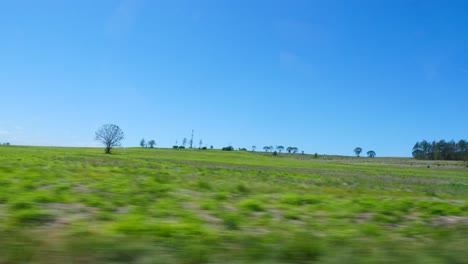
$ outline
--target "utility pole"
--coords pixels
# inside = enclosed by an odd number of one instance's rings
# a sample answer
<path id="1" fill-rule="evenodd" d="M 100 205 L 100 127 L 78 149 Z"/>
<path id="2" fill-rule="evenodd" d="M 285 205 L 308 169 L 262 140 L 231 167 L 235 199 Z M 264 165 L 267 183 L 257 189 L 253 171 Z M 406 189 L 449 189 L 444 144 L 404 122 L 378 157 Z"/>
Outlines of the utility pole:
<path id="1" fill-rule="evenodd" d="M 193 146 L 193 137 L 194 131 L 192 128 L 192 131 L 190 143 L 190 148 L 194 147 Z"/>

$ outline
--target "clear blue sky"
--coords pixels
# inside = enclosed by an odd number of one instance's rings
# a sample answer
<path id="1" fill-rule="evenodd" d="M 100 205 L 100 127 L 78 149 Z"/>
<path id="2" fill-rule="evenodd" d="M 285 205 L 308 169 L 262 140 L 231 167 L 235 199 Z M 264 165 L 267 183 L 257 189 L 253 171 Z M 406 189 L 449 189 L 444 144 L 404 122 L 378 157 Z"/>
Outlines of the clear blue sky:
<path id="1" fill-rule="evenodd" d="M 272 145 L 296 146 L 308 153 L 353 155 L 355 146 L 375 150 L 378 156 L 410 156 L 413 144 L 418 140 L 468 139 L 468 1 L 394 0 L 371 0 L 367 1 L 333 0 L 314 1 L 228 0 L 70 1 L 54 0 L 32 1 L 0 1 L 0 142 L 25 145 L 98 146 L 93 133 L 104 123 L 115 123 L 125 131 L 124 146 L 137 146 L 141 138 L 155 139 L 159 147 L 169 147 L 195 130 L 195 143 L 201 138 L 206 145 L 244 147 Z"/>

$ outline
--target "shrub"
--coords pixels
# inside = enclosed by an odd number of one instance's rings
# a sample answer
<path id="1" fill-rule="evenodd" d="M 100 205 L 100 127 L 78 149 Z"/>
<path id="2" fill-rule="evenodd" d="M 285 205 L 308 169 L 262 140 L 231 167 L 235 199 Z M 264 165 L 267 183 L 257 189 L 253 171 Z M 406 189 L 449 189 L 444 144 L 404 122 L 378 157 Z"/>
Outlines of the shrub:
<path id="1" fill-rule="evenodd" d="M 54 218 L 52 214 L 37 209 L 31 208 L 33 209 L 21 210 L 17 211 L 13 216 L 13 219 L 19 224 L 42 224 L 48 222 L 53 221 Z"/>
<path id="2" fill-rule="evenodd" d="M 223 146 L 222 151 L 232 151 L 235 149 L 231 146 L 226 146 L 228 147 L 224 147 Z"/>
<path id="3" fill-rule="evenodd" d="M 247 193 L 249 192 L 249 188 L 245 185 L 242 183 L 240 183 L 236 185 L 236 191 L 240 193 Z"/>
<path id="4" fill-rule="evenodd" d="M 230 230 L 238 230 L 239 228 L 240 223 L 242 219 L 243 218 L 239 215 L 235 213 L 229 212 L 231 213 L 228 213 L 221 215 L 222 221 L 223 219 L 223 224 L 225 227 L 226 228 Z"/>
<path id="5" fill-rule="evenodd" d="M 293 263 L 309 263 L 314 262 L 324 253 L 324 248 L 323 244 L 321 240 L 307 233 L 298 233 L 294 234 L 291 234 L 289 238 L 283 241 L 284 247 L 281 248 L 279 252 L 282 260 Z"/>
<path id="6" fill-rule="evenodd" d="M 178 146 L 174 145 L 173 148 L 174 149 L 178 149 Z"/>
<path id="7" fill-rule="evenodd" d="M 250 211 L 263 211 L 264 209 L 262 205 L 256 200 L 252 199 L 248 199 L 241 201 L 239 205 L 241 207 Z"/>
<path id="8" fill-rule="evenodd" d="M 282 197 L 280 201 L 285 204 L 288 204 L 300 206 L 310 204 L 316 204 L 321 202 L 321 200 L 319 198 L 307 195 L 301 195 L 291 194 L 287 194 Z"/>
<path id="9" fill-rule="evenodd" d="M 177 148 L 181 149 L 185 149 L 185 147 L 184 146 L 180 146 Z"/>

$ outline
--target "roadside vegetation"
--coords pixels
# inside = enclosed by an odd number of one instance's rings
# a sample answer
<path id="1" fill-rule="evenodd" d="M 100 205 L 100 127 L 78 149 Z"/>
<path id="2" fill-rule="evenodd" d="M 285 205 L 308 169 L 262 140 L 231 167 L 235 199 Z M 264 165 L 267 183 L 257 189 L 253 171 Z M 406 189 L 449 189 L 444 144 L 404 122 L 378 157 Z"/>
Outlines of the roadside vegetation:
<path id="1" fill-rule="evenodd" d="M 290 154 L 287 149 L 275 156 L 264 152 L 181 149 L 131 148 L 112 148 L 112 155 L 106 155 L 100 148 L 68 148 L 0 146 L 0 263 L 321 263 L 465 263 L 468 258 L 468 169 L 466 161 L 431 161 L 402 158 L 378 158 Z"/>

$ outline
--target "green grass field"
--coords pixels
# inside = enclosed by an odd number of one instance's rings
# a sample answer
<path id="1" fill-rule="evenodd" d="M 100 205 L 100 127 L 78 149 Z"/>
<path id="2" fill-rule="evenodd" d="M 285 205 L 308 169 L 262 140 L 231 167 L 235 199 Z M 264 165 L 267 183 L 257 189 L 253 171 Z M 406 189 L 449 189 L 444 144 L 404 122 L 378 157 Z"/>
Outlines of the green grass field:
<path id="1" fill-rule="evenodd" d="M 468 168 L 466 162 L 420 161 L 403 158 L 364 158 L 321 156 L 282 154 L 276 158 L 267 153 L 159 149 L 118 148 L 113 155 L 103 155 L 103 149 L 81 148 L 14 147 L 0 146 L 0 263 L 425 263 L 468 263 Z"/>

